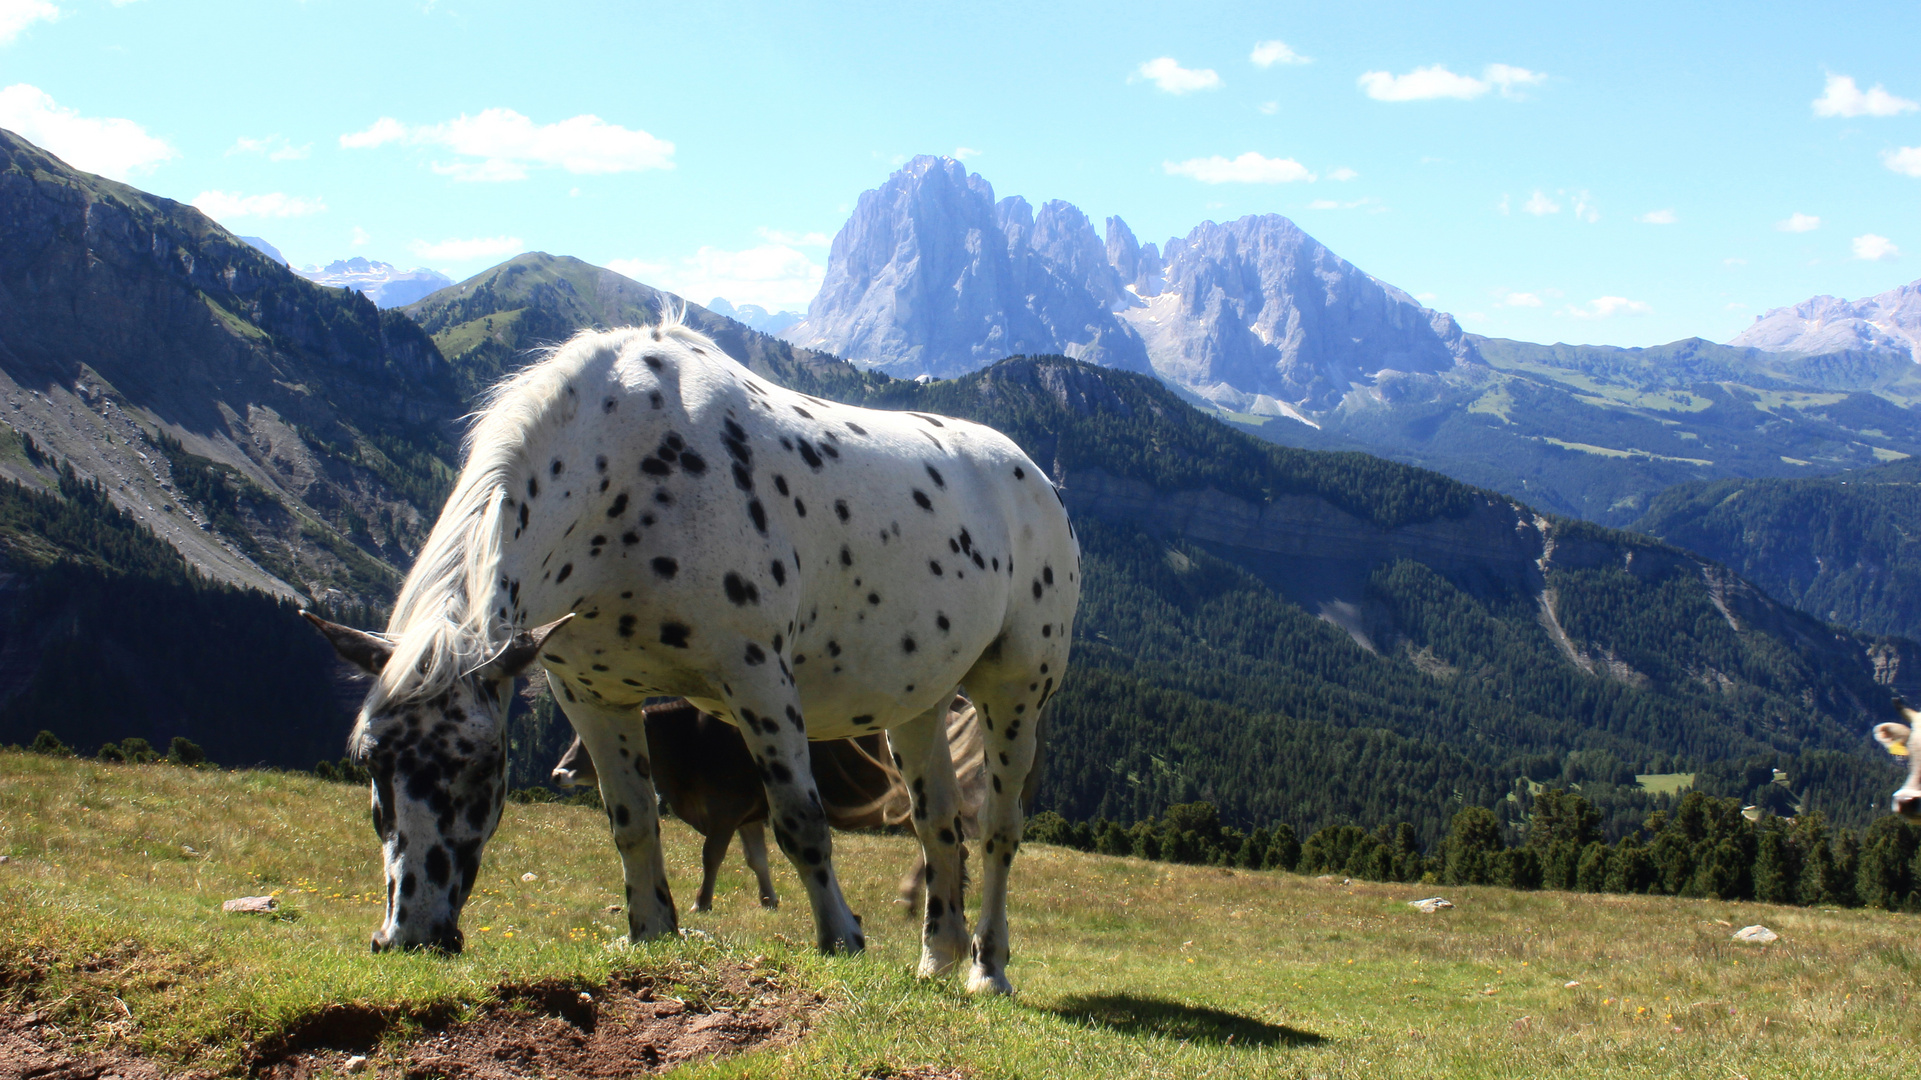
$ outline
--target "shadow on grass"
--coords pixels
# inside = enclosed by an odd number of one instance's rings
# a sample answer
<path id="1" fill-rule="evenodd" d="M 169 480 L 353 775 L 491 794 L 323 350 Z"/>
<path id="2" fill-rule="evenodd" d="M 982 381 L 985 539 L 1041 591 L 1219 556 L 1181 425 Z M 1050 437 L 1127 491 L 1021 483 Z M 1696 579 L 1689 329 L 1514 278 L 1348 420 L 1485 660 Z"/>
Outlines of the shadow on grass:
<path id="1" fill-rule="evenodd" d="M 1223 1045 L 1260 1046 L 1312 1046 L 1326 1041 L 1322 1036 L 1211 1007 L 1185 1004 L 1151 996 L 1124 993 L 1071 996 L 1045 1010 L 1069 1020 L 1082 1022 L 1128 1035 L 1153 1035 L 1176 1040 Z"/>

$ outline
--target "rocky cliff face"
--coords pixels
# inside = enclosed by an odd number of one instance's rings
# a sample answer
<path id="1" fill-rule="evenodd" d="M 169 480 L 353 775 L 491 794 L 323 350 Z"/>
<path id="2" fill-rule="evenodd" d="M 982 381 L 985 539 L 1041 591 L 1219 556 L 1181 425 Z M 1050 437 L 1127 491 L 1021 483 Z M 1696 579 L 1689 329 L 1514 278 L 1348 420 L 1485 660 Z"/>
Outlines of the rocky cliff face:
<path id="1" fill-rule="evenodd" d="M 1085 275 L 1099 270 L 1085 259 L 1087 242 L 1100 247 L 1083 215 L 1046 207 L 1038 222 L 1025 202 L 1014 198 L 997 206 L 991 185 L 955 160 L 923 156 L 913 160 L 878 189 L 863 193 L 851 218 L 834 239 L 823 285 L 805 320 L 782 335 L 797 344 L 845 357 L 896 376 L 955 376 L 1013 354 L 1061 353 L 1112 366 L 1147 371 L 1147 357 L 1139 339 L 1086 288 Z"/>
<path id="2" fill-rule="evenodd" d="M 1223 224 L 1207 222 L 1165 246 L 1163 267 L 1135 271 L 1146 304 L 1123 314 L 1146 341 L 1156 372 L 1168 381 L 1225 405 L 1245 410 L 1263 396 L 1310 412 L 1329 409 L 1353 388 L 1371 386 L 1383 372 L 1437 373 L 1478 357 L 1451 316 L 1426 309 L 1402 291 L 1368 276 L 1279 215 L 1262 215 Z"/>
<path id="3" fill-rule="evenodd" d="M 9 132 L 0 132 L 0 398 L 7 426 L 105 486 L 114 499 L 211 577 L 286 595 L 377 600 L 394 585 L 435 508 L 427 493 L 406 493 L 391 483 L 396 459 L 452 450 L 452 420 L 463 411 L 446 364 L 426 334 L 399 314 L 379 312 L 365 297 L 308 283 L 189 207 L 75 170 Z M 239 493 L 224 526 L 182 487 L 181 466 Z M 14 456 L 0 462 L 0 473 L 34 486 L 47 480 L 45 469 Z"/>
<path id="4" fill-rule="evenodd" d="M 1818 296 L 1793 306 L 1769 310 L 1728 344 L 1772 351 L 1814 354 L 1857 352 L 1903 356 L 1921 364 L 1921 280 L 1878 295 L 1851 302 L 1828 296 Z"/>

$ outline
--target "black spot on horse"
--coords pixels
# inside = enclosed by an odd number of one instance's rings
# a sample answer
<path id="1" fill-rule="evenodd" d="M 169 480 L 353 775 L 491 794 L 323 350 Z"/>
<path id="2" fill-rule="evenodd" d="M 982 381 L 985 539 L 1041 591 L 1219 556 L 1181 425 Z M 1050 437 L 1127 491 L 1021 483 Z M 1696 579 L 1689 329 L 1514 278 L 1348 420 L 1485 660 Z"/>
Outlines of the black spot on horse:
<path id="1" fill-rule="evenodd" d="M 840 552 L 840 562 L 843 567 L 851 567 L 853 563 L 853 559 L 851 553 L 851 549 L 846 545 L 842 545 Z"/>
<path id="2" fill-rule="evenodd" d="M 628 506 L 629 496 L 625 491 L 615 497 L 605 515 L 610 518 L 617 518 L 624 514 Z"/>
<path id="3" fill-rule="evenodd" d="M 732 467 L 732 472 L 736 486 L 739 490 L 751 493 L 754 486 L 751 471 L 737 461 Z"/>
<path id="4" fill-rule="evenodd" d="M 928 475 L 938 487 L 944 488 L 945 484 L 944 479 L 939 471 L 932 464 L 925 464 L 924 466 Z"/>
<path id="5" fill-rule="evenodd" d="M 652 559 L 650 564 L 655 573 L 663 579 L 672 579 L 678 572 L 678 563 L 674 558 L 666 556 L 659 556 Z"/>
<path id="6" fill-rule="evenodd" d="M 1054 576 L 1050 565 L 1044 565 L 1042 580 L 1048 586 L 1054 585 Z"/>
<path id="7" fill-rule="evenodd" d="M 686 648 L 691 629 L 682 623 L 670 621 L 661 623 L 659 637 L 660 643 L 676 648 Z"/>
<path id="8" fill-rule="evenodd" d="M 794 497 L 793 502 L 797 516 L 802 517 L 806 517 L 807 511 L 804 502 L 798 497 Z"/>
<path id="9" fill-rule="evenodd" d="M 694 476 L 704 475 L 707 467 L 704 457 L 692 450 L 681 451 L 680 464 L 684 472 Z"/>
<path id="10" fill-rule="evenodd" d="M 1043 587 L 1040 579 L 1035 579 L 1032 584 L 1032 594 L 1037 601 L 1041 599 L 1043 595 Z"/>
<path id="11" fill-rule="evenodd" d="M 642 472 L 651 476 L 662 477 L 669 475 L 672 470 L 670 464 L 653 457 L 649 457 L 641 460 L 639 467 Z"/>
<path id="12" fill-rule="evenodd" d="M 618 621 L 618 634 L 623 637 L 630 637 L 634 636 L 637 618 L 634 614 L 623 614 Z"/>
<path id="13" fill-rule="evenodd" d="M 748 513 L 757 531 L 763 535 L 767 533 L 766 520 L 766 514 L 764 508 L 758 499 L 750 499 L 748 506 Z"/>
<path id="14" fill-rule="evenodd" d="M 652 408 L 659 411 L 663 406 L 663 398 L 659 391 L 650 391 L 648 397 Z"/>
<path id="15" fill-rule="evenodd" d="M 657 372 L 662 370 L 662 362 L 660 357 L 653 355 L 643 356 L 644 363 L 651 369 Z M 656 331 L 656 340 L 658 340 L 658 331 Z"/>
<path id="16" fill-rule="evenodd" d="M 817 471 L 822 468 L 823 462 L 818 452 L 804 439 L 797 439 L 795 442 L 797 450 L 803 460 L 812 470 Z"/>
<path id="17" fill-rule="evenodd" d="M 812 414 L 799 406 L 792 406 L 793 411 L 800 416 L 807 419 L 813 419 Z"/>
<path id="18" fill-rule="evenodd" d="M 912 496 L 915 503 L 921 508 L 930 512 L 933 510 L 931 501 L 924 491 L 917 488 L 912 490 Z"/>
<path id="19" fill-rule="evenodd" d="M 881 602 L 878 594 L 874 592 L 870 592 L 866 597 L 867 601 L 870 605 L 877 605 Z"/>
<path id="20" fill-rule="evenodd" d="M 950 619 L 942 613 L 937 613 L 936 624 L 939 629 L 944 632 L 949 631 L 951 627 Z"/>
<path id="21" fill-rule="evenodd" d="M 759 604 L 759 594 L 756 586 L 742 578 L 739 573 L 730 571 L 725 576 L 723 582 L 724 591 L 729 601 L 738 607 L 750 603 Z"/>
<path id="22" fill-rule="evenodd" d="M 940 563 L 935 560 L 929 560 L 929 568 L 931 573 L 935 576 L 944 576 L 944 572 Z"/>
<path id="23" fill-rule="evenodd" d="M 550 472 L 552 476 L 557 477 L 563 473 L 565 466 L 563 461 L 559 459 L 555 459 L 550 466 Z"/>
<path id="24" fill-rule="evenodd" d="M 783 763 L 777 761 L 768 763 L 768 771 L 775 783 L 787 784 L 792 782 L 793 775 L 790 769 Z"/>
<path id="25" fill-rule="evenodd" d="M 536 478 L 530 477 L 527 483 L 528 498 L 538 498 L 539 486 Z"/>
<path id="26" fill-rule="evenodd" d="M 745 662 L 751 665 L 759 665 L 765 662 L 765 651 L 756 643 L 750 642 L 745 647 L 744 656 Z"/>
<path id="27" fill-rule="evenodd" d="M 1013 470 L 1014 477 L 1018 480 L 1025 480 L 1025 473 L 1023 468 L 1019 466 L 1015 466 Z"/>
<path id="28" fill-rule="evenodd" d="M 907 654 L 913 654 L 917 649 L 917 644 L 915 640 L 912 636 L 905 636 L 902 640 L 901 645 L 903 652 Z"/>
<path id="29" fill-rule="evenodd" d="M 939 429 L 945 426 L 939 419 L 925 414 L 915 413 L 909 413 L 909 414 L 930 424 Z"/>
<path id="30" fill-rule="evenodd" d="M 428 881 L 437 886 L 445 886 L 450 879 L 452 867 L 450 859 L 444 847 L 436 846 L 428 851 L 425 862 Z"/>
<path id="31" fill-rule="evenodd" d="M 775 560 L 770 563 L 770 571 L 775 581 L 777 586 L 784 586 L 786 578 L 786 571 L 784 563 L 780 560 Z"/>
<path id="32" fill-rule="evenodd" d="M 836 499 L 834 505 L 836 515 L 840 521 L 847 522 L 850 517 L 849 507 L 844 499 Z"/>
<path id="33" fill-rule="evenodd" d="M 774 479 L 776 489 L 781 496 L 790 496 L 790 489 L 783 475 L 779 474 L 775 474 Z"/>
<path id="34" fill-rule="evenodd" d="M 866 430 L 862 428 L 857 424 L 850 422 L 847 425 L 848 429 L 855 434 L 863 436 L 867 434 Z"/>
<path id="35" fill-rule="evenodd" d="M 527 506 L 524 502 L 519 506 L 518 517 L 519 527 L 524 530 L 528 524 L 529 518 L 529 511 Z"/>
<path id="36" fill-rule="evenodd" d="M 567 563 L 563 565 L 555 579 L 556 584 L 563 582 L 570 576 L 573 570 L 573 564 Z"/>

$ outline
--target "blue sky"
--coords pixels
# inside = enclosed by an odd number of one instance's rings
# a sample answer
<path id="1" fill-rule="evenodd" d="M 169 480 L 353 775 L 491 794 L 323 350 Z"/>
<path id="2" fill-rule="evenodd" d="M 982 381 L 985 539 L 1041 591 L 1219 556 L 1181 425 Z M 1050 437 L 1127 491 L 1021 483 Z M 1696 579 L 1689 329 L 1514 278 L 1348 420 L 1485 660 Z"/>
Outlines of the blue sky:
<path id="1" fill-rule="evenodd" d="M 1119 213 L 1145 243 L 1248 213 L 1283 213 L 1359 267 L 1455 315 L 1473 332 L 1543 341 L 1651 344 L 1694 335 L 1725 341 L 1763 310 L 1823 293 L 1855 298 L 1921 278 L 1921 8 L 1916 5 L 1374 5 L 1286 4 L 511 3 L 477 0 L 0 0 L 0 122 L 79 164 L 204 208 L 235 232 L 266 236 L 298 264 L 359 255 L 466 276 L 525 248 L 579 256 L 690 295 L 802 308 L 854 199 L 913 153 L 959 154 L 1003 195 L 1068 199 L 1097 220 Z"/>

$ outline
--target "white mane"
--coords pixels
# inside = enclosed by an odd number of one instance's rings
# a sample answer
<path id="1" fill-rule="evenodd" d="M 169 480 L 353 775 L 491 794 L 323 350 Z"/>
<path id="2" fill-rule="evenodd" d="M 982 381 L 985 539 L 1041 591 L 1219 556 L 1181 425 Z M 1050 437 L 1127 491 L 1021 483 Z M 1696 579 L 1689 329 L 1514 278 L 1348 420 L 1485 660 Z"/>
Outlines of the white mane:
<path id="1" fill-rule="evenodd" d="M 430 698 L 448 689 L 460 675 L 484 663 L 505 646 L 511 628 L 488 612 L 501 555 L 504 507 L 516 474 L 525 468 L 527 445 L 559 414 L 567 386 L 602 348 L 621 349 L 641 328 L 606 331 L 584 330 L 489 390 L 465 442 L 463 471 L 398 595 L 386 632 L 395 649 L 368 698 L 368 714 L 391 702 Z M 655 331 L 719 352 L 709 338 L 682 324 L 683 309 L 669 305 Z"/>

